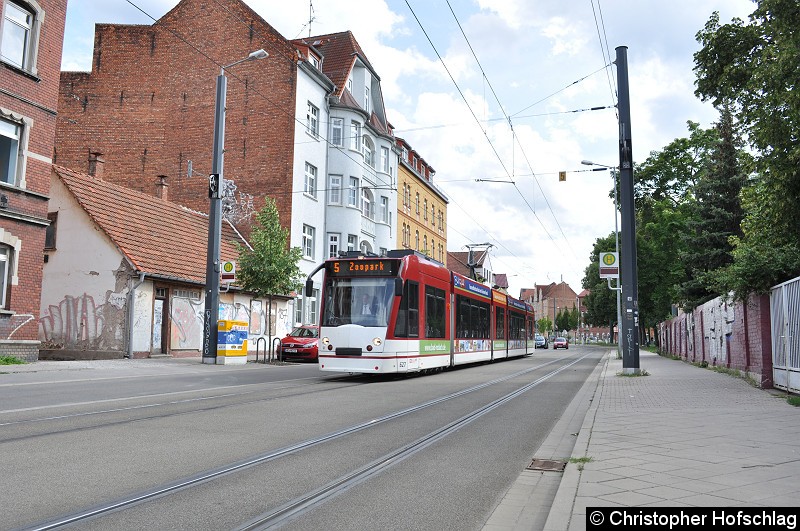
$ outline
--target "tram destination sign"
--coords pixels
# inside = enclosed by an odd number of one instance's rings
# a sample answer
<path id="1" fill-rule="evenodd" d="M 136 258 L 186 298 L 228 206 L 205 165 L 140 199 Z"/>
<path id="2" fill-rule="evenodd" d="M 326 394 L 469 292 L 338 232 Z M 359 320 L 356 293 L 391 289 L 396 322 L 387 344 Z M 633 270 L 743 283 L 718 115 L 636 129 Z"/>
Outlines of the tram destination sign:
<path id="1" fill-rule="evenodd" d="M 334 276 L 342 276 L 346 277 L 357 276 L 397 276 L 399 269 L 400 260 L 394 259 L 355 259 L 353 260 L 338 260 L 332 261 L 327 264 L 328 274 Z"/>

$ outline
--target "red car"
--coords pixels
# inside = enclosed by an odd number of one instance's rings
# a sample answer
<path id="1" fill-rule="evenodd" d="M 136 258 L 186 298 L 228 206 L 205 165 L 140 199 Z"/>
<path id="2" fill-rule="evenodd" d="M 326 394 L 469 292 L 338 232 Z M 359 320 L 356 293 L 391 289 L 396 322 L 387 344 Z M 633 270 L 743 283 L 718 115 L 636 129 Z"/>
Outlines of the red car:
<path id="1" fill-rule="evenodd" d="M 553 348 L 554 350 L 560 348 L 568 349 L 569 347 L 567 339 L 563 337 L 556 337 L 553 342 Z"/>
<path id="2" fill-rule="evenodd" d="M 319 329 L 315 326 L 300 326 L 295 328 L 285 337 L 281 339 L 277 354 L 279 358 L 283 360 L 290 359 L 299 359 L 313 361 L 317 362 L 318 356 L 318 343 Z"/>

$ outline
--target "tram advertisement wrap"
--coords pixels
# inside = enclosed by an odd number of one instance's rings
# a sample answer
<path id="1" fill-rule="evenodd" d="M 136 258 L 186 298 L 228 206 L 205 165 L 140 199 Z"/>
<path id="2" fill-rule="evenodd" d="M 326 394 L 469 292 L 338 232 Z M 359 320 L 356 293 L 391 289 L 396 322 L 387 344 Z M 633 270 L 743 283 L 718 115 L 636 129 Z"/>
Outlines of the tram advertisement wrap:
<path id="1" fill-rule="evenodd" d="M 436 355 L 449 354 L 450 352 L 449 341 L 445 340 L 420 340 L 420 355 Z"/>

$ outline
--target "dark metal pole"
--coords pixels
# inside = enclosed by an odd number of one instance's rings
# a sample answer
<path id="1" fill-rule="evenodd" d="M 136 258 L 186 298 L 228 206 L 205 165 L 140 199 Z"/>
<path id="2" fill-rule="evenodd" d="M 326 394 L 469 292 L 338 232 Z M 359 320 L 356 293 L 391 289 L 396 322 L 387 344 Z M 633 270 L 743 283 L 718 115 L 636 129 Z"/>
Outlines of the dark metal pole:
<path id="1" fill-rule="evenodd" d="M 209 177 L 209 193 L 210 201 L 205 293 L 204 329 L 203 336 L 203 363 L 215 364 L 217 355 L 219 304 L 221 225 L 222 207 L 224 135 L 227 80 L 222 69 L 217 79 L 215 113 L 215 122 L 213 146 L 212 173 Z"/>
<path id="2" fill-rule="evenodd" d="M 635 227 L 635 219 L 630 109 L 627 57 L 627 46 L 616 47 L 616 62 L 618 78 L 619 142 L 620 168 L 620 201 L 622 233 L 621 258 L 620 260 L 622 285 L 622 321 L 620 325 L 624 374 L 640 374 L 639 353 L 639 337 L 637 253 Z"/>

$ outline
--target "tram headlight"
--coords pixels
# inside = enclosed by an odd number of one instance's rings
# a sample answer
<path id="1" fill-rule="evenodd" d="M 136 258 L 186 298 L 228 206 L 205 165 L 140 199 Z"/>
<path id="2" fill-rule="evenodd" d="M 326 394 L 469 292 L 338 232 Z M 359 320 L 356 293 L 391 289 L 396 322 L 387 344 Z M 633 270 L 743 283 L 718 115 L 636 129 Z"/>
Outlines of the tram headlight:
<path id="1" fill-rule="evenodd" d="M 374 346 L 380 346 L 382 343 L 382 339 L 379 337 L 375 337 L 372 342 Z"/>
<path id="2" fill-rule="evenodd" d="M 325 345 L 329 345 L 330 343 L 330 341 L 328 337 L 326 336 L 322 338 L 322 343 Z"/>

